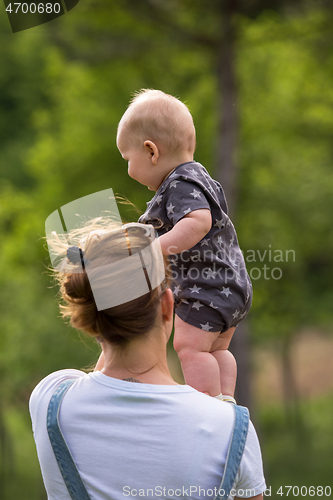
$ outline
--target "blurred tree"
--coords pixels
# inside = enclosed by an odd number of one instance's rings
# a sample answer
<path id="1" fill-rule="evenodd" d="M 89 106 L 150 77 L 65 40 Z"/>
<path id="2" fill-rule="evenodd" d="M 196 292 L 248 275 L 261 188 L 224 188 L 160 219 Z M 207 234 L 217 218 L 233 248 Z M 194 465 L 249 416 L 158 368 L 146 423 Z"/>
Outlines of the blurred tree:
<path id="1" fill-rule="evenodd" d="M 333 235 L 330 215 L 332 208 L 332 151 L 329 138 L 332 133 L 331 109 L 333 104 L 331 86 L 333 63 L 331 55 L 332 37 L 328 27 L 332 16 L 326 11 L 318 11 L 314 14 L 308 13 L 302 17 L 292 17 L 284 23 L 273 13 L 268 13 L 255 23 L 247 23 L 246 39 L 240 40 L 239 72 L 245 76 L 240 85 L 242 117 L 242 146 L 240 162 L 242 166 L 242 188 L 240 200 L 240 233 L 245 240 L 247 249 L 256 249 L 256 260 L 247 263 L 256 278 L 265 264 L 268 268 L 267 277 L 255 280 L 255 299 L 251 315 L 255 336 L 262 341 L 273 337 L 282 356 L 286 407 L 293 406 L 296 392 L 290 349 L 299 329 L 315 325 L 330 326 L 329 311 L 332 298 L 332 288 L 329 278 L 332 268 Z M 244 201 L 248 196 L 251 200 L 251 211 L 247 210 Z M 319 55 L 317 48 L 324 46 L 328 50 Z M 275 276 L 271 274 L 276 267 Z M 279 268 L 282 274 L 279 280 Z"/>

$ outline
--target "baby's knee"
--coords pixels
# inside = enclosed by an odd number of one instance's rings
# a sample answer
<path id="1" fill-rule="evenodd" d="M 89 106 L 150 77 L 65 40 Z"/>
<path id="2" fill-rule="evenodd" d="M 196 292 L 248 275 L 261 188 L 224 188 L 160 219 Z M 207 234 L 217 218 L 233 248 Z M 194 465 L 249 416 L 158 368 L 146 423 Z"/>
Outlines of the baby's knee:
<path id="1" fill-rule="evenodd" d="M 207 356 L 208 352 L 199 348 L 201 347 L 192 343 L 191 339 L 183 338 L 178 338 L 175 335 L 174 340 L 174 348 L 182 365 L 187 365 L 191 363 L 195 362 L 204 355 Z"/>

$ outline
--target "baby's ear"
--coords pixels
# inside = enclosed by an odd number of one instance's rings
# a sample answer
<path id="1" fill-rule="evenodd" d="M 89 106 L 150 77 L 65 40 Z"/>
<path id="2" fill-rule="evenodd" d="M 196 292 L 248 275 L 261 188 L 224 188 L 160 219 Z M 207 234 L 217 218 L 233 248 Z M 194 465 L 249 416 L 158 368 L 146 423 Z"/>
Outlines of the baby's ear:
<path id="1" fill-rule="evenodd" d="M 157 164 L 158 159 L 160 155 L 159 150 L 156 144 L 153 142 L 149 140 L 147 140 L 144 142 L 144 146 L 146 150 L 149 154 L 152 162 L 154 165 Z"/>

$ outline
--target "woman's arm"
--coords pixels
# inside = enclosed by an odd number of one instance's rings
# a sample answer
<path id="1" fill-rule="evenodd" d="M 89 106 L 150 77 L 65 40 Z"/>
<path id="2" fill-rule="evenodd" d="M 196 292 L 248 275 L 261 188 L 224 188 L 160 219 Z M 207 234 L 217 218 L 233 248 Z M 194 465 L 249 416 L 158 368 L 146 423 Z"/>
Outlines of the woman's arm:
<path id="1" fill-rule="evenodd" d="M 190 249 L 195 245 L 210 231 L 212 224 L 212 219 L 210 209 L 199 209 L 191 212 L 177 222 L 173 228 L 168 232 L 160 237 L 159 240 L 163 253 L 167 255 L 177 254 Z"/>

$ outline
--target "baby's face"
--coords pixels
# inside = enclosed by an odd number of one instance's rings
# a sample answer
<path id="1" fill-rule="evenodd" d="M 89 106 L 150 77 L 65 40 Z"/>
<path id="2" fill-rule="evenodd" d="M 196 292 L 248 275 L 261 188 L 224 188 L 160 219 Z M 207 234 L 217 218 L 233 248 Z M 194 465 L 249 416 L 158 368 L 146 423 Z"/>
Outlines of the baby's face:
<path id="1" fill-rule="evenodd" d="M 156 191 L 163 178 L 163 174 L 159 172 L 159 169 L 154 166 L 151 159 L 151 153 L 143 145 L 141 147 L 131 141 L 124 130 L 120 129 L 117 136 L 117 146 L 122 156 L 128 163 L 128 173 L 131 178 L 148 187 L 148 189 Z"/>

